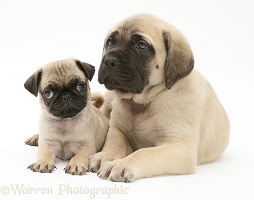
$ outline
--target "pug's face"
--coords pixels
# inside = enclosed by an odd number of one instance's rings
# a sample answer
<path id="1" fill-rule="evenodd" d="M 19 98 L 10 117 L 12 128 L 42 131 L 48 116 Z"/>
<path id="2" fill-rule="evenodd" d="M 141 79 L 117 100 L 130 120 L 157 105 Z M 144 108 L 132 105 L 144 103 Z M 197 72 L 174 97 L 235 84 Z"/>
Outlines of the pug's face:
<path id="1" fill-rule="evenodd" d="M 25 85 L 26 89 L 36 96 L 39 92 L 43 110 L 48 112 L 54 116 L 62 118 L 71 118 L 75 116 L 82 111 L 87 104 L 88 99 L 90 94 L 88 80 L 92 80 L 91 79 L 94 73 L 94 67 L 86 63 L 83 63 L 77 60 L 68 59 L 54 62 L 47 65 L 42 68 L 35 73 L 26 81 Z"/>
<path id="2" fill-rule="evenodd" d="M 61 85 L 59 84 L 59 80 L 56 79 L 51 81 L 46 87 L 42 88 L 41 95 L 44 103 L 48 108 L 49 111 L 55 116 L 63 118 L 70 118 L 74 116 L 80 112 L 86 106 L 87 102 L 87 85 L 85 81 L 80 77 L 73 77 L 73 78 L 69 83 L 65 85 Z"/>
<path id="3" fill-rule="evenodd" d="M 188 75 L 193 68 L 194 62 L 191 50 L 186 40 L 180 32 L 172 26 L 157 17 L 147 14 L 139 14 L 128 18 L 118 24 L 110 31 L 105 40 L 103 55 L 99 71 L 99 82 L 105 85 L 106 88 L 110 90 L 117 90 L 121 92 L 128 92 L 136 94 L 142 93 L 142 92 L 147 85 L 151 87 L 163 83 L 167 88 L 171 88 L 176 81 Z"/>

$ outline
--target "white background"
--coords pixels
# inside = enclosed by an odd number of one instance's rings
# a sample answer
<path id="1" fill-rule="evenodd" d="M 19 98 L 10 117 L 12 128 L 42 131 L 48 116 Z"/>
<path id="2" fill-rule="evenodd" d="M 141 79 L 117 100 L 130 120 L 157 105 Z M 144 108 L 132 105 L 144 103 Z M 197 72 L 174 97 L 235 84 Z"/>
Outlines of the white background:
<path id="1" fill-rule="evenodd" d="M 111 199 L 217 199 L 242 199 L 246 200 L 254 199 L 254 84 L 253 76 L 254 58 L 254 8 L 252 0 L 215 0 L 211 1 L 199 0 L 186 1 L 180 0 L 165 1 L 159 0 L 153 1 L 145 0 L 125 1 L 95 0 L 91 1 L 71 0 L 44 0 L 38 1 L 30 0 L 0 0 L 0 7 L 0 105 L 1 123 L 0 156 L 0 199 L 28 199 L 44 197 L 48 199 L 89 199 L 93 197 L 86 194 L 81 194 L 78 188 L 82 188 L 86 193 L 94 188 L 108 190 L 113 187 L 115 194 L 110 195 Z M 196 173 L 191 175 L 175 176 L 163 176 L 140 180 L 129 183 L 117 183 L 101 180 L 94 174 L 89 174 L 82 176 L 65 175 L 63 169 L 68 162 L 56 161 L 57 170 L 50 174 L 39 174 L 27 170 L 27 166 L 36 161 L 36 155 L 37 147 L 24 146 L 25 139 L 37 132 L 40 113 L 39 100 L 24 89 L 23 85 L 26 79 L 38 68 L 43 65 L 56 60 L 74 57 L 92 64 L 98 69 L 100 62 L 104 38 L 110 28 L 123 19 L 138 12 L 147 12 L 158 16 L 169 22 L 182 31 L 189 41 L 195 56 L 195 67 L 201 71 L 212 84 L 229 116 L 231 123 L 231 140 L 227 149 L 220 159 L 213 163 L 197 166 Z M 50 189 L 47 193 L 41 196 L 40 192 L 31 191 L 32 194 L 14 194 L 12 187 L 17 186 L 21 188 L 23 183 L 23 193 L 28 193 L 27 189 Z M 97 72 L 91 84 L 93 91 L 105 91 L 104 86 L 97 84 Z M 67 194 L 70 190 L 59 196 L 61 183 L 78 194 Z M 108 199 L 107 194 L 97 193 L 94 199 Z"/>

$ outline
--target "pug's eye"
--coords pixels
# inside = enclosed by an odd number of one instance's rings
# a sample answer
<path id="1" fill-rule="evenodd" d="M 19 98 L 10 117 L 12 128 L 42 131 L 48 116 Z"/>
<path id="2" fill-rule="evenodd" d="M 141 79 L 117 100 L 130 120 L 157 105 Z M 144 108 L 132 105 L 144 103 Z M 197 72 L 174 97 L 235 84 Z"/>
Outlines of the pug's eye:
<path id="1" fill-rule="evenodd" d="M 140 41 L 138 42 L 136 47 L 139 49 L 143 50 L 147 50 L 148 49 L 148 45 L 143 41 Z"/>
<path id="2" fill-rule="evenodd" d="M 76 86 L 76 89 L 80 92 L 84 92 L 86 89 L 86 85 L 82 83 L 78 83 Z"/>
<path id="3" fill-rule="evenodd" d="M 50 90 L 48 90 L 43 93 L 44 98 L 49 99 L 53 97 L 54 96 L 54 92 Z"/>
<path id="4" fill-rule="evenodd" d="M 108 38 L 110 39 L 107 39 L 106 46 L 111 46 L 113 43 L 112 39 Z"/>

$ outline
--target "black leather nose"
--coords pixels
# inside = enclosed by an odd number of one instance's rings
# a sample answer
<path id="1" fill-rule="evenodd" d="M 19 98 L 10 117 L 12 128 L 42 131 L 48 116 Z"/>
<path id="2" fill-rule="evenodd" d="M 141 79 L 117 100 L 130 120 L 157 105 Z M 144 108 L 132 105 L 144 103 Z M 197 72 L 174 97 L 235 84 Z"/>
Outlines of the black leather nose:
<path id="1" fill-rule="evenodd" d="M 111 56 L 107 56 L 104 61 L 104 64 L 109 67 L 114 67 L 118 66 L 119 62 L 119 60 L 115 57 Z"/>
<path id="2" fill-rule="evenodd" d="M 62 98 L 64 101 L 68 101 L 72 99 L 71 98 L 70 94 L 66 93 L 68 94 L 64 94 L 63 93 Z"/>

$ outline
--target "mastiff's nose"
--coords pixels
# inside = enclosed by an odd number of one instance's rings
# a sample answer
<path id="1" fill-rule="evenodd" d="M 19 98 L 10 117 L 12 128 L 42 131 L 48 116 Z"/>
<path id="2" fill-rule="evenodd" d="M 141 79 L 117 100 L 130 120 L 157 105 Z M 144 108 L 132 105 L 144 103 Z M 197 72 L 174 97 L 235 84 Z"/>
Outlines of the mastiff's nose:
<path id="1" fill-rule="evenodd" d="M 119 65 L 119 61 L 118 58 L 117 58 L 113 56 L 107 56 L 104 61 L 105 66 L 110 67 L 117 67 Z"/>

